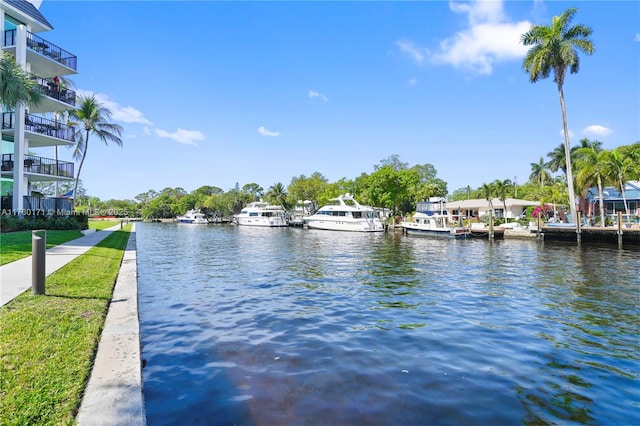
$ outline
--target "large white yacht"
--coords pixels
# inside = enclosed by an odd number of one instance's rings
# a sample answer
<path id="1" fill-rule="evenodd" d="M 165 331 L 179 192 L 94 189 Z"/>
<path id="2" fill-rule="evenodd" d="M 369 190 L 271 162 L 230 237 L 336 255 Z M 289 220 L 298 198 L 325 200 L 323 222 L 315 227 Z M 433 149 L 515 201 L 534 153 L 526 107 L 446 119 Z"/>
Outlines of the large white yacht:
<path id="1" fill-rule="evenodd" d="M 288 226 L 286 216 L 286 212 L 283 207 L 269 204 L 262 201 L 249 203 L 245 208 L 242 209 L 240 214 L 234 215 L 234 220 L 237 225 L 249 226 L 278 227 Z"/>
<path id="2" fill-rule="evenodd" d="M 183 215 L 176 217 L 175 222 L 179 223 L 200 224 L 207 224 L 209 223 L 204 214 L 197 210 L 190 210 Z"/>
<path id="3" fill-rule="evenodd" d="M 367 232 L 377 232 L 384 231 L 384 227 L 377 213 L 373 208 L 361 205 L 355 200 L 351 194 L 348 193 L 331 200 L 331 202 L 321 208 L 314 214 L 305 218 L 308 228 L 342 231 Z"/>

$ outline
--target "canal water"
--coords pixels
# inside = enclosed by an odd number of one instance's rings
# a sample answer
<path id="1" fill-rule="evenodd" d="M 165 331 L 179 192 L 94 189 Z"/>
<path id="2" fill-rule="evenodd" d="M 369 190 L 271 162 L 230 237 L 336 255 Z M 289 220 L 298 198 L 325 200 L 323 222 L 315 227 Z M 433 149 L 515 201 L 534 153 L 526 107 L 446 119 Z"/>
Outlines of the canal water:
<path id="1" fill-rule="evenodd" d="M 142 344 L 144 393 L 148 425 L 486 425 L 563 424 L 631 425 L 640 423 L 640 250 L 587 245 L 539 243 L 535 240 L 445 240 L 389 234 L 348 233 L 288 228 L 270 229 L 213 225 L 137 224 L 139 298 Z"/>

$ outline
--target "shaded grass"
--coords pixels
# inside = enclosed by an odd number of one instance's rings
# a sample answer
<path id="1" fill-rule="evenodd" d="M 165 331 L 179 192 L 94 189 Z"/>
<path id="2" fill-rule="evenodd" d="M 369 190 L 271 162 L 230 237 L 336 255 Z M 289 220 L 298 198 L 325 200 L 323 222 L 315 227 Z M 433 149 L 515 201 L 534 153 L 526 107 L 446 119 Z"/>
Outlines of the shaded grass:
<path id="1" fill-rule="evenodd" d="M 18 232 L 0 233 L 0 266 L 29 256 L 32 254 L 32 231 L 16 231 Z M 47 249 L 60 244 L 73 240 L 82 236 L 82 232 L 75 230 L 46 230 L 46 241 Z"/>
<path id="2" fill-rule="evenodd" d="M 115 232 L 93 248 L 48 277 L 46 284 L 46 296 L 35 296 L 27 291 L 0 309 L 0 425 L 73 424 L 89 376 L 111 297 L 129 235 L 131 225 L 127 225 L 124 230 Z"/>

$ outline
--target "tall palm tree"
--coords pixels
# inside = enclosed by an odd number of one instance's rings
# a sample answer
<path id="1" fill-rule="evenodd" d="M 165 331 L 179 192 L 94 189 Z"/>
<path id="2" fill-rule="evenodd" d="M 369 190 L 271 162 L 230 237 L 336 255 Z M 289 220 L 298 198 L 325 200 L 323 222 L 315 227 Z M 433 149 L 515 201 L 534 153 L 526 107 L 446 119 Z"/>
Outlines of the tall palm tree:
<path id="1" fill-rule="evenodd" d="M 608 156 L 607 151 L 598 151 L 591 147 L 584 147 L 576 150 L 576 161 L 577 169 L 576 182 L 582 190 L 584 196 L 592 186 L 597 185 L 598 191 L 599 206 L 601 219 L 601 226 L 605 226 L 605 218 L 603 196 L 603 182 L 610 175 L 609 165 L 607 164 Z"/>
<path id="2" fill-rule="evenodd" d="M 528 179 L 532 182 L 538 182 L 541 188 L 543 186 L 545 181 L 551 180 L 551 175 L 543 158 L 541 156 L 538 163 L 530 163 L 532 171 Z"/>
<path id="3" fill-rule="evenodd" d="M 77 195 L 78 184 L 82 167 L 86 158 L 90 135 L 93 134 L 106 144 L 113 142 L 122 147 L 122 141 L 120 138 L 123 128 L 119 125 L 107 122 L 111 117 L 111 111 L 103 106 L 92 94 L 91 96 L 78 96 L 78 109 L 74 110 L 70 112 L 70 119 L 77 122 L 77 134 L 76 145 L 74 151 L 74 158 L 80 160 L 75 182 L 73 195 L 74 199 L 74 206 Z"/>
<path id="4" fill-rule="evenodd" d="M 576 7 L 565 10 L 560 16 L 553 16 L 551 26 L 539 25 L 534 26 L 526 33 L 521 36 L 521 42 L 526 46 L 533 46 L 526 55 L 523 64 L 530 77 L 530 81 L 534 83 L 541 79 L 545 79 L 553 72 L 558 92 L 562 114 L 567 181 L 569 193 L 571 214 L 573 223 L 577 221 L 573 175 L 571 164 L 570 145 L 565 103 L 563 89 L 564 81 L 567 70 L 574 74 L 579 71 L 580 60 L 578 54 L 578 50 L 590 56 L 595 50 L 594 44 L 588 39 L 593 29 L 583 25 L 570 26 L 572 20 L 577 11 Z"/>
<path id="5" fill-rule="evenodd" d="M 38 105 L 42 98 L 42 95 L 37 84 L 15 60 L 13 56 L 6 52 L 2 52 L 0 56 L 0 103 L 4 104 L 7 110 L 13 109 L 22 102 L 28 105 Z"/>

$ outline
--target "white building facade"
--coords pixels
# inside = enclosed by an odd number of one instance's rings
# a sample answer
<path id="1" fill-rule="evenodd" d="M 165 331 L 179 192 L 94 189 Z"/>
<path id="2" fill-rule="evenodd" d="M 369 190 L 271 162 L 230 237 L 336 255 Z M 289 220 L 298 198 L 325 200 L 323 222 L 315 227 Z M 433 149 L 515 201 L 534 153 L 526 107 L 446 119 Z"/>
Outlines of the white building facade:
<path id="1" fill-rule="evenodd" d="M 71 208 L 68 199 L 55 197 L 45 198 L 31 189 L 40 182 L 65 181 L 74 181 L 74 163 L 57 160 L 57 147 L 75 145 L 74 130 L 67 124 L 64 112 L 75 109 L 76 95 L 64 82 L 64 76 L 77 74 L 77 57 L 39 35 L 54 28 L 39 11 L 41 0 L 0 0 L 0 49 L 14 57 L 36 83 L 42 95 L 42 101 L 36 106 L 17 105 L 14 109 L 1 104 L 2 142 L 1 172 L 2 188 L 2 210 L 17 213 L 28 211 L 59 211 Z"/>

